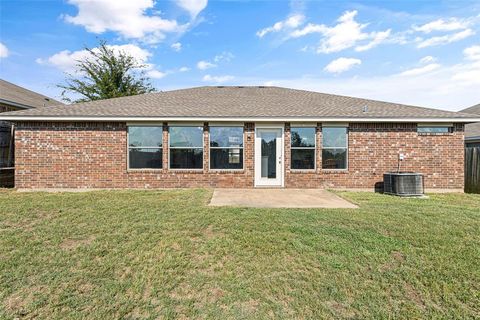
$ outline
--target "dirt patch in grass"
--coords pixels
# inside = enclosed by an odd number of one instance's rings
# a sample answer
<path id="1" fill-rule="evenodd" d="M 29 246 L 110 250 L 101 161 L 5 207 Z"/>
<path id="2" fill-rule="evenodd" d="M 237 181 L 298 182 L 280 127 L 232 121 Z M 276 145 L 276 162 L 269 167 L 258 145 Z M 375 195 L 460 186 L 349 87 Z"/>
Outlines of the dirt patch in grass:
<path id="1" fill-rule="evenodd" d="M 346 304 L 335 301 L 327 301 L 326 304 L 327 306 L 333 314 L 337 317 L 349 319 L 355 318 L 356 316 L 356 312 L 346 305 Z"/>
<path id="2" fill-rule="evenodd" d="M 85 239 L 66 239 L 60 244 L 60 248 L 64 250 L 69 251 L 74 250 L 82 246 L 86 246 L 91 244 L 95 239 L 95 236 L 91 236 Z"/>
<path id="3" fill-rule="evenodd" d="M 410 301 L 414 302 L 414 304 L 418 307 L 423 310 L 425 309 L 425 304 L 419 293 L 417 291 L 411 284 L 407 283 L 404 284 L 404 289 L 407 297 L 408 297 Z"/>
<path id="4" fill-rule="evenodd" d="M 15 292 L 9 296 L 4 300 L 4 304 L 5 310 L 15 315 L 23 317 L 28 315 L 32 310 L 29 309 L 34 303 L 37 295 L 42 295 L 46 293 L 46 288 L 41 286 L 34 286 Z"/>
<path id="5" fill-rule="evenodd" d="M 405 261 L 405 257 L 404 256 L 401 252 L 397 251 L 393 251 L 391 255 L 391 260 L 383 265 L 382 267 L 381 265 L 380 271 L 384 272 L 393 270 L 397 268 Z"/>

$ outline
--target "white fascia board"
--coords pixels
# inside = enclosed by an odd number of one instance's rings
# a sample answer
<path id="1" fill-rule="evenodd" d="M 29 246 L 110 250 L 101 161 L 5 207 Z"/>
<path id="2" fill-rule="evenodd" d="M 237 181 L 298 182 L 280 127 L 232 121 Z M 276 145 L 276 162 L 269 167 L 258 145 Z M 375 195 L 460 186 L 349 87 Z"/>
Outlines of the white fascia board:
<path id="1" fill-rule="evenodd" d="M 480 122 L 480 117 L 464 118 L 345 118 L 287 118 L 260 118 L 256 117 L 248 118 L 237 117 L 233 118 L 205 117 L 127 117 L 129 116 L 111 117 L 107 116 L 101 117 L 75 116 L 34 116 L 4 115 L 0 114 L 0 120 L 11 121 L 37 121 L 60 122 L 271 122 L 319 122 L 323 123 L 334 122 L 363 123 L 423 123 L 427 122 L 442 123 L 469 123 Z"/>

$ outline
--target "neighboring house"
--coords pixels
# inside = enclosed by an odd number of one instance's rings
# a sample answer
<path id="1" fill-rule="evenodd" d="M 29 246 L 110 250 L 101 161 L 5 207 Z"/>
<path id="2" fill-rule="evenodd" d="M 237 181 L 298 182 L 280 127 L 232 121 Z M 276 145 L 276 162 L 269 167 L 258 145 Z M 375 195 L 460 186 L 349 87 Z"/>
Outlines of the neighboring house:
<path id="1" fill-rule="evenodd" d="M 466 155 L 465 182 L 465 192 L 472 193 L 480 193 L 480 122 L 477 123 L 467 124 L 465 130 L 465 151 Z M 467 113 L 475 115 L 480 115 L 480 104 L 468 108 L 461 111 L 463 113 Z"/>
<path id="2" fill-rule="evenodd" d="M 371 189 L 382 180 L 385 172 L 397 170 L 399 154 L 405 154 L 405 159 L 401 165 L 402 171 L 413 171 L 425 174 L 425 188 L 463 191 L 464 177 L 464 124 L 480 121 L 480 117 L 464 114 L 364 99 L 275 87 L 200 87 L 61 106 L 57 106 L 0 114 L 0 119 L 16 122 L 16 187 L 21 188 L 149 188 L 194 187 L 248 188 L 259 187 L 316 188 L 326 187 Z"/>
<path id="3" fill-rule="evenodd" d="M 62 104 L 62 103 L 46 96 L 40 94 L 16 85 L 7 81 L 0 79 L 0 112 L 4 112 L 43 107 L 55 105 Z"/>
<path id="4" fill-rule="evenodd" d="M 479 123 L 467 124 L 465 128 L 465 143 L 467 147 L 480 146 L 480 121 Z M 467 108 L 459 112 L 466 113 L 480 116 L 480 104 Z"/>
<path id="5" fill-rule="evenodd" d="M 57 104 L 61 104 L 60 102 L 16 85 L 1 79 L 0 80 L 0 113 L 5 112 L 35 108 L 38 108 Z M 0 187 L 9 186 L 13 183 L 13 177 L 14 155 L 12 133 L 13 129 L 11 123 L 2 121 L 0 121 Z"/>

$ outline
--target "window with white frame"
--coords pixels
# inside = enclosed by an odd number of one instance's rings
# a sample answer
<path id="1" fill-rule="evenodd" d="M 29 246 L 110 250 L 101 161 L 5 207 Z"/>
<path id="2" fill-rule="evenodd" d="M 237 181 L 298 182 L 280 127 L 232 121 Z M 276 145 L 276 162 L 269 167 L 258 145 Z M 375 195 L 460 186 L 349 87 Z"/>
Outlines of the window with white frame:
<path id="1" fill-rule="evenodd" d="M 169 126 L 169 167 L 172 169 L 203 169 L 203 127 L 199 126 Z"/>
<path id="2" fill-rule="evenodd" d="M 322 169 L 347 169 L 348 149 L 348 141 L 347 137 L 348 127 L 322 127 Z"/>
<path id="3" fill-rule="evenodd" d="M 226 169 L 235 170 L 243 169 L 243 126 L 210 126 L 210 169 Z"/>
<path id="4" fill-rule="evenodd" d="M 291 133 L 291 169 L 310 170 L 315 168 L 316 131 L 315 127 L 291 127 L 290 131 Z"/>
<path id="5" fill-rule="evenodd" d="M 128 164 L 129 169 L 158 169 L 162 168 L 163 150 L 162 148 L 163 144 L 163 126 L 128 126 Z"/>

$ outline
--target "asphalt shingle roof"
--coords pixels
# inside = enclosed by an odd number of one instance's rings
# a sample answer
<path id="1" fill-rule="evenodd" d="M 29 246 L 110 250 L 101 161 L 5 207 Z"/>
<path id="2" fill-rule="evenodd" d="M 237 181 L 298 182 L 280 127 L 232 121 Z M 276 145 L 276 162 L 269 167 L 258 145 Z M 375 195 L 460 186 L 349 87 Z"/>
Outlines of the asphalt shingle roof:
<path id="1" fill-rule="evenodd" d="M 18 104 L 24 107 L 29 108 L 38 108 L 46 106 L 58 105 L 63 103 L 30 90 L 24 88 L 16 85 L 7 81 L 0 79 L 0 100 L 4 100 L 6 104 L 11 103 Z"/>
<path id="2" fill-rule="evenodd" d="M 465 127 L 465 138 L 467 139 L 476 137 L 480 137 L 480 121 L 479 123 L 467 124 Z M 466 113 L 475 115 L 480 116 L 480 104 L 476 105 L 460 111 L 463 113 Z"/>
<path id="3" fill-rule="evenodd" d="M 14 112 L 5 113 L 0 116 L 60 117 L 119 117 L 208 118 L 337 118 L 346 118 L 350 119 L 361 118 L 370 118 L 374 119 L 391 118 L 459 119 L 468 118 L 473 116 L 459 113 L 386 102 L 329 94 L 276 87 L 198 87 L 192 88 L 95 101 L 70 105 L 54 106 L 47 108 L 23 110 Z"/>

